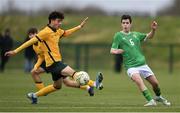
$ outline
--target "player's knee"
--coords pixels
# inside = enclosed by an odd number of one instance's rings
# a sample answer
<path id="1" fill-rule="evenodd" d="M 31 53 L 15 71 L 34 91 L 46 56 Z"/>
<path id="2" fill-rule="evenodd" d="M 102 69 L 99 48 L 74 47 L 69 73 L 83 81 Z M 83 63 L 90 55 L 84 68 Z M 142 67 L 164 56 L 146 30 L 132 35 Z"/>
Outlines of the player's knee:
<path id="1" fill-rule="evenodd" d="M 140 77 L 136 76 L 135 75 L 132 79 L 135 83 L 139 84 L 142 83 L 142 79 Z"/>
<path id="2" fill-rule="evenodd" d="M 68 82 L 64 80 L 63 82 L 65 86 L 68 86 Z"/>
<path id="3" fill-rule="evenodd" d="M 67 87 L 72 87 L 72 85 L 68 82 L 64 82 L 64 85 Z"/>
<path id="4" fill-rule="evenodd" d="M 137 78 L 133 80 L 136 84 L 140 87 L 144 86 L 144 83 L 142 79 Z"/>
<path id="5" fill-rule="evenodd" d="M 36 74 L 34 70 L 31 70 L 31 75 L 34 76 Z"/>
<path id="6" fill-rule="evenodd" d="M 69 86 L 69 80 L 65 78 L 64 77 L 63 82 L 65 86 Z"/>
<path id="7" fill-rule="evenodd" d="M 33 70 L 32 69 L 31 74 L 34 76 L 38 75 L 42 72 L 39 70 L 35 70 L 37 71 Z"/>
<path id="8" fill-rule="evenodd" d="M 58 85 L 54 84 L 53 87 L 58 90 L 62 88 L 62 85 Z"/>

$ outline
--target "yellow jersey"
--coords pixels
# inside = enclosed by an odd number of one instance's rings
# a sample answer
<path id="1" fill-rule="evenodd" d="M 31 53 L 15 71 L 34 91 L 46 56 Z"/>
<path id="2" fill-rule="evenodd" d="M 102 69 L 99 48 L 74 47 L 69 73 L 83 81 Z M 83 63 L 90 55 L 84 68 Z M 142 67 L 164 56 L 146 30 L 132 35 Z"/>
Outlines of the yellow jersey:
<path id="1" fill-rule="evenodd" d="M 52 27 L 48 25 L 43 29 L 34 37 L 13 51 L 16 53 L 17 53 L 23 49 L 39 41 L 40 43 L 41 41 L 42 45 L 41 50 L 43 51 L 44 59 L 45 57 L 46 67 L 48 67 L 54 63 L 55 62 L 61 61 L 62 59 L 62 57 L 60 51 L 59 44 L 59 40 L 63 37 L 69 36 L 71 34 L 76 31 L 80 29 L 81 27 L 80 25 L 71 29 L 67 30 L 57 29 L 57 30 L 52 28 Z"/>

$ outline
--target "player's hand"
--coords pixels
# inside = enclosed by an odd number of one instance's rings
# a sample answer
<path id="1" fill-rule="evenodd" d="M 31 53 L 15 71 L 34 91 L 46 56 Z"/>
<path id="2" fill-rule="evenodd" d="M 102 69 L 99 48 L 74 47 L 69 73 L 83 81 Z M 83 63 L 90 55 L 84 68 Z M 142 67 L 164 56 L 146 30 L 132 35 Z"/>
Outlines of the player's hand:
<path id="1" fill-rule="evenodd" d="M 86 23 L 88 19 L 88 17 L 87 17 L 81 22 L 80 26 L 83 27 Z"/>
<path id="2" fill-rule="evenodd" d="M 14 56 L 16 53 L 13 51 L 9 51 L 5 53 L 5 56 Z"/>
<path id="3" fill-rule="evenodd" d="M 154 30 L 156 30 L 158 25 L 156 21 L 153 21 L 151 25 L 151 29 Z"/>

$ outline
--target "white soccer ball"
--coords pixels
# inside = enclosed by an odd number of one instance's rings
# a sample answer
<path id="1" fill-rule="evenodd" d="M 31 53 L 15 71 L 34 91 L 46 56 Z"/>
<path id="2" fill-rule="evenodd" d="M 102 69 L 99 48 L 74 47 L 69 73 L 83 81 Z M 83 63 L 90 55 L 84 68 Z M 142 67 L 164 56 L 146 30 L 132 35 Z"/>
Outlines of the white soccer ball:
<path id="1" fill-rule="evenodd" d="M 83 71 L 79 71 L 81 72 L 76 72 L 74 76 L 75 81 L 81 85 L 87 85 L 90 79 L 90 78 L 87 72 Z"/>

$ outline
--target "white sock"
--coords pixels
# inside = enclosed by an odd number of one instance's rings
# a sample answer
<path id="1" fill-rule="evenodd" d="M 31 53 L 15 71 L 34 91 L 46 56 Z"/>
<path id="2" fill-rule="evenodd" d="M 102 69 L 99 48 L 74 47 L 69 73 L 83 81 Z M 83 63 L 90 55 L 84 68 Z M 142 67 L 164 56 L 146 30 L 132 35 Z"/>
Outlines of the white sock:
<path id="1" fill-rule="evenodd" d="M 86 90 L 88 91 L 90 89 L 90 85 L 89 87 L 88 85 Z"/>

